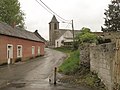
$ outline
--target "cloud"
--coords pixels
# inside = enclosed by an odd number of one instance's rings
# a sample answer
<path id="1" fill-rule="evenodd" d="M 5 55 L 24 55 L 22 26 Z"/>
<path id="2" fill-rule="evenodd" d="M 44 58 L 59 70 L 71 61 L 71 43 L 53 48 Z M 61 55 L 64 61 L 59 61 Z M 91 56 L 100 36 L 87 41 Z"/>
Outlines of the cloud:
<path id="1" fill-rule="evenodd" d="M 68 20 L 74 20 L 74 23 L 75 29 L 81 29 L 83 27 L 88 27 L 92 29 L 90 30 L 96 31 L 100 31 L 101 27 L 102 24 L 103 26 L 104 21 L 103 16 L 104 18 L 104 9 L 106 9 L 108 5 L 109 2 L 110 4 L 110 0 L 44 0 L 44 3 L 47 5 L 54 11 L 59 15 L 64 18 Z M 33 31 L 37 29 L 38 29 L 40 34 L 47 39 L 49 38 L 49 28 L 48 24 L 50 21 L 52 17 L 53 16 L 49 13 L 43 8 L 34 0 L 19 0 L 21 4 L 21 9 L 25 12 L 26 16 L 25 22 L 28 30 Z M 60 28 L 64 28 L 68 25 L 60 23 Z M 60 19 L 58 18 L 57 18 L 58 20 Z M 68 27 L 71 28 L 71 27 L 72 26 Z"/>

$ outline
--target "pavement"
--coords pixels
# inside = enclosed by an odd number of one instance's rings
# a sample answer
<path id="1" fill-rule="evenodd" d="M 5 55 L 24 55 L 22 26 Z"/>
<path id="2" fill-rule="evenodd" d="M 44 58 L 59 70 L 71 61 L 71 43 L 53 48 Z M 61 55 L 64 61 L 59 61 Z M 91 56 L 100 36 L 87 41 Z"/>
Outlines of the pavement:
<path id="1" fill-rule="evenodd" d="M 39 57 L 32 59 L 29 61 L 23 62 L 19 62 L 11 65 L 1 66 L 0 69 L 0 88 L 7 86 L 9 86 L 9 84 L 14 83 L 20 82 L 27 83 L 34 82 L 34 83 L 39 81 L 40 83 L 43 82 L 49 84 L 49 79 L 52 80 L 51 82 L 53 82 L 53 76 L 54 67 L 56 67 L 61 64 L 66 56 L 64 53 L 50 49 L 45 49 L 45 56 L 41 57 Z"/>
<path id="2" fill-rule="evenodd" d="M 53 78 L 54 68 L 59 66 L 63 61 L 66 56 L 67 55 L 63 53 L 58 51 L 47 48 L 46 50 L 45 48 L 45 56 L 32 59 L 25 62 L 21 62 L 10 65 L 8 65 L 0 67 L 0 90 L 91 90 L 85 87 L 74 87 L 70 85 L 67 85 L 59 83 L 56 85 L 53 84 Z M 60 76 L 58 73 L 57 76 L 61 77 Z"/>

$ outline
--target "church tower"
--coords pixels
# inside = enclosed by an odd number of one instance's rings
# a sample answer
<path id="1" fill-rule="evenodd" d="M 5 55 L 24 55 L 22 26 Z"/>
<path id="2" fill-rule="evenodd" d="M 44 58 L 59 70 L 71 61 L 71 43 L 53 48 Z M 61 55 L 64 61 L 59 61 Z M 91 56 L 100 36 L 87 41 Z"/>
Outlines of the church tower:
<path id="1" fill-rule="evenodd" d="M 56 18 L 54 14 L 52 18 L 52 19 L 49 24 L 49 36 L 50 46 L 55 46 L 56 35 L 55 31 L 59 30 L 59 23 Z"/>

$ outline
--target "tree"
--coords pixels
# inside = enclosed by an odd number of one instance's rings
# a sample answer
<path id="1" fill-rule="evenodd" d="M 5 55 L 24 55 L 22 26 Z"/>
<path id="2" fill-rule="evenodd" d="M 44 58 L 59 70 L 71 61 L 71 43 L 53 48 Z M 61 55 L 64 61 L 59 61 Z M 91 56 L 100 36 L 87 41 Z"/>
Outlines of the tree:
<path id="1" fill-rule="evenodd" d="M 24 14 L 20 9 L 20 4 L 18 0 L 0 0 L 0 21 L 4 22 L 12 26 L 17 25 L 15 26 L 24 27 L 24 16 L 23 18 Z"/>
<path id="2" fill-rule="evenodd" d="M 78 42 L 80 44 L 85 43 L 83 42 L 90 43 L 97 43 L 97 36 L 95 34 L 91 33 L 89 28 L 84 28 L 86 27 L 82 28 L 81 32 L 75 37 L 76 44 Z"/>
<path id="3" fill-rule="evenodd" d="M 103 24 L 107 27 L 101 30 L 105 32 L 116 31 L 120 31 L 120 0 L 113 0 L 110 2 L 112 3 L 108 5 L 108 10 L 105 10 L 105 13 L 104 13 L 106 17 L 105 20 L 105 24 Z"/>
<path id="4" fill-rule="evenodd" d="M 89 30 L 91 29 L 83 27 L 81 30 L 82 31 L 75 36 L 75 40 L 74 45 L 75 49 L 78 49 L 79 45 L 85 43 L 94 43 L 98 44 L 98 37 Z"/>

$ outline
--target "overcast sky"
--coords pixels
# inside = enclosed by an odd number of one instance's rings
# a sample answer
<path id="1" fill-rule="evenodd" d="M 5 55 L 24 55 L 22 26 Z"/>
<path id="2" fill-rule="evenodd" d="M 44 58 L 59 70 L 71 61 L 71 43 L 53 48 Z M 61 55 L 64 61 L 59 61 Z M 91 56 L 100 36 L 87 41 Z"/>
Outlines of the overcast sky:
<path id="1" fill-rule="evenodd" d="M 91 29 L 93 31 L 100 31 L 101 27 L 104 23 L 104 19 L 102 18 L 106 17 L 104 15 L 105 10 L 103 9 L 107 9 L 108 5 L 108 3 L 109 5 L 111 0 L 42 0 L 44 3 L 60 16 L 65 19 L 68 20 L 74 20 L 74 27 L 76 30 L 80 30 L 83 27 L 87 27 Z M 21 10 L 26 14 L 25 17 L 25 21 L 27 29 L 28 30 L 33 32 L 37 29 L 42 36 L 46 39 L 48 40 L 49 38 L 49 27 L 48 23 L 50 22 L 53 15 L 51 14 L 47 11 L 41 6 L 35 1 L 37 0 L 19 0 L 21 4 Z M 60 28 L 62 29 L 67 28 L 71 28 L 71 25 L 67 26 L 69 25 L 67 23 L 63 23 L 57 18 L 60 23 Z"/>

